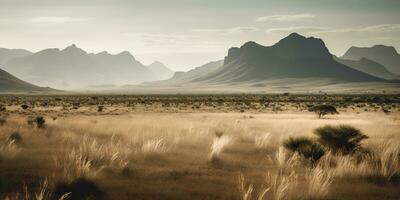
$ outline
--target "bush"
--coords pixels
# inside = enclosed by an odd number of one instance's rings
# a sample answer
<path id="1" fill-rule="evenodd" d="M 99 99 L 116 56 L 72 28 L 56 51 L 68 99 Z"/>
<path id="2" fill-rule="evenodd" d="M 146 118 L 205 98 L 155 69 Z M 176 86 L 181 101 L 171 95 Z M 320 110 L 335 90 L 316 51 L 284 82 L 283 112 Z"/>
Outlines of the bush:
<path id="1" fill-rule="evenodd" d="M 289 150 L 297 153 L 303 156 L 308 160 L 309 160 L 313 163 L 319 160 L 325 153 L 325 149 L 319 144 L 315 142 L 308 138 L 303 137 L 299 137 L 297 138 L 290 138 L 284 141 L 284 147 Z"/>
<path id="2" fill-rule="evenodd" d="M 60 199 L 63 195 L 68 194 L 69 194 L 68 198 L 66 199 L 70 200 L 74 200 L 91 199 L 95 200 L 104 198 L 104 192 L 101 191 L 95 183 L 84 178 L 79 178 L 69 183 L 57 183 L 52 194 L 53 196 L 52 200 L 53 199 Z"/>
<path id="3" fill-rule="evenodd" d="M 6 119 L 2 117 L 0 117 L 0 126 L 4 125 L 6 123 Z"/>
<path id="4" fill-rule="evenodd" d="M 24 104 L 20 106 L 22 107 L 21 108 L 24 110 L 28 109 L 30 107 L 28 105 Z"/>
<path id="5" fill-rule="evenodd" d="M 39 116 L 35 118 L 35 121 L 37 128 L 45 128 L 45 119 L 41 116 Z"/>
<path id="6" fill-rule="evenodd" d="M 2 112 L 6 111 L 6 107 L 5 106 L 0 104 L 0 112 Z"/>
<path id="7" fill-rule="evenodd" d="M 318 142 L 333 151 L 331 152 L 338 153 L 349 154 L 361 149 L 361 141 L 368 138 L 368 137 L 359 130 L 351 126 L 346 125 L 342 125 L 336 126 L 327 125 L 314 130 L 314 134 L 319 137 Z"/>
<path id="8" fill-rule="evenodd" d="M 338 112 L 334 106 L 330 105 L 316 105 L 318 106 L 314 106 L 310 108 L 309 109 L 310 112 L 314 112 L 319 116 L 317 117 L 321 118 L 326 115 L 329 114 L 338 114 Z"/>
<path id="9" fill-rule="evenodd" d="M 97 107 L 97 111 L 100 112 L 102 112 L 104 108 L 104 106 L 100 105 Z"/>

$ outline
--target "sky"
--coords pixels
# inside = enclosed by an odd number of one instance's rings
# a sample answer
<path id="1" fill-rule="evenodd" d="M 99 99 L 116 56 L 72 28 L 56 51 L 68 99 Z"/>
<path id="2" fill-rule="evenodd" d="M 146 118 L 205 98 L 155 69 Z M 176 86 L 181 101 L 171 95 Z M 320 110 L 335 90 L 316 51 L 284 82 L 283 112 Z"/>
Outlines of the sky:
<path id="1" fill-rule="evenodd" d="M 48 48 L 61 48 L 74 44 L 88 52 L 107 51 L 111 53 L 118 53 L 126 50 L 131 52 L 135 58 L 145 64 L 149 64 L 156 60 L 162 62 L 174 71 L 185 71 L 211 61 L 223 59 L 229 48 L 241 45 L 248 41 L 253 41 L 266 46 L 272 45 L 292 32 L 322 38 L 331 52 L 340 56 L 351 46 L 371 46 L 377 44 L 393 46 L 400 51 L 400 0 L 0 0 L 0 48 L 21 48 L 33 51 L 38 51 Z"/>

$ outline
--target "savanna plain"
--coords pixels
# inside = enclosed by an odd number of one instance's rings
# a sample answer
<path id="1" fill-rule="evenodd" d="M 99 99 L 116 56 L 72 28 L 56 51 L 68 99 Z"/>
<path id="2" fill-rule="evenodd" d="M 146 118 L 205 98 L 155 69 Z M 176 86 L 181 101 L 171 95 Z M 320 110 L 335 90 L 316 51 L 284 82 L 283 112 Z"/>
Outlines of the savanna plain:
<path id="1" fill-rule="evenodd" d="M 62 96 L 8 95 L 0 96 L 0 199 L 15 200 L 82 199 L 232 199 L 243 200 L 336 199 L 400 199 L 400 95 L 311 95 L 277 94 L 273 95 L 69 95 Z"/>

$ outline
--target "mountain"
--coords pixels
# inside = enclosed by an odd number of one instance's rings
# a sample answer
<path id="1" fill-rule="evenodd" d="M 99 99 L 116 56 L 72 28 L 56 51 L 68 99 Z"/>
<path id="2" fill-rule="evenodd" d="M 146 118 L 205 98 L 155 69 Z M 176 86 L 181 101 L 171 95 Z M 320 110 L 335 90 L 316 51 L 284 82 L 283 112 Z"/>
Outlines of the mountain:
<path id="1" fill-rule="evenodd" d="M 366 58 L 362 58 L 359 60 L 348 60 L 335 57 L 335 60 L 345 65 L 362 72 L 381 78 L 390 80 L 391 79 L 400 79 L 400 76 L 398 76 L 390 72 L 382 65 L 372 60 Z"/>
<path id="2" fill-rule="evenodd" d="M 400 56 L 394 47 L 381 45 L 376 45 L 372 47 L 351 47 L 342 57 L 343 59 L 358 60 L 365 58 L 375 61 L 385 66 L 388 70 L 389 71 L 397 75 L 400 75 Z"/>
<path id="3" fill-rule="evenodd" d="M 46 49 L 30 55 L 13 59 L 4 64 L 2 68 L 29 82 L 40 85 L 47 85 L 58 88 L 77 88 L 96 85 L 112 85 L 135 84 L 146 81 L 158 80 L 156 74 L 133 57 L 129 52 L 125 51 L 114 55 L 104 51 L 96 54 L 86 52 L 75 45 L 71 45 L 64 49 Z"/>
<path id="4" fill-rule="evenodd" d="M 174 76 L 170 79 L 167 81 L 178 82 L 190 82 L 211 72 L 217 69 L 222 66 L 223 66 L 223 60 L 218 60 L 220 61 L 214 61 L 195 68 L 186 72 L 175 72 Z"/>
<path id="5" fill-rule="evenodd" d="M 229 49 L 228 54 L 224 60 L 224 65 L 216 70 L 200 77 L 194 80 L 195 82 L 214 83 L 228 83 L 255 82 L 273 79 L 291 78 L 292 79 L 304 79 L 311 78 L 315 79 L 322 78 L 340 82 L 380 82 L 385 80 L 367 74 L 354 69 L 335 61 L 322 40 L 313 37 L 307 38 L 296 33 L 293 33 L 272 46 L 263 46 L 253 42 L 248 42 L 239 48 L 236 47 Z"/>
<path id="6" fill-rule="evenodd" d="M 147 66 L 156 76 L 158 80 L 165 80 L 171 78 L 173 76 L 174 72 L 163 64 L 163 63 L 156 61 L 151 64 Z"/>
<path id="7" fill-rule="evenodd" d="M 37 86 L 21 80 L 12 75 L 5 71 L 0 69 L 0 93 L 4 93 L 4 92 L 8 93 L 11 92 L 47 92 L 56 91 L 50 88 L 39 87 Z"/>
<path id="8" fill-rule="evenodd" d="M 32 52 L 26 50 L 20 49 L 12 49 L 0 48 L 0 66 L 9 61 L 15 58 L 27 56 L 32 54 Z"/>

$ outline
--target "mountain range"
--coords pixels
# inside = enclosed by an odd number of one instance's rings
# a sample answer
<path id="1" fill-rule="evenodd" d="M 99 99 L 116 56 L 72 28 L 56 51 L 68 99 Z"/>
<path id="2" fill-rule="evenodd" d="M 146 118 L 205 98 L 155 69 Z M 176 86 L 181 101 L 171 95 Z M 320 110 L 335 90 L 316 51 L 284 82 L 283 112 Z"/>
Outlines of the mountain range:
<path id="1" fill-rule="evenodd" d="M 71 45 L 62 50 L 58 49 L 47 49 L 34 53 L 19 54 L 23 56 L 8 57 L 0 68 L 1 68 L 22 79 L 38 85 L 49 86 L 56 88 L 80 88 L 88 86 L 101 85 L 113 85 L 136 84 L 147 81 L 154 81 L 163 79 L 172 76 L 173 72 L 162 64 L 158 62 L 147 67 L 135 59 L 133 55 L 126 51 L 114 55 L 104 51 L 96 54 L 92 53 L 88 53 L 75 45 Z"/>
<path id="2" fill-rule="evenodd" d="M 224 59 L 208 63 L 185 72 L 173 72 L 160 62 L 155 62 L 146 66 L 135 59 L 133 55 L 126 51 L 116 54 L 111 54 L 104 51 L 96 54 L 87 52 L 73 45 L 63 49 L 47 49 L 34 53 L 22 50 L 9 50 L 3 49 L 2 68 L 22 79 L 37 85 L 51 86 L 57 88 L 76 88 L 88 86 L 92 89 L 99 90 L 112 90 L 117 91 L 124 90 L 133 92 L 138 91 L 142 92 L 157 91 L 168 88 L 164 91 L 175 92 L 181 89 L 192 92 L 199 91 L 210 91 L 216 88 L 221 92 L 233 91 L 247 92 L 274 91 L 294 91 L 298 92 L 327 90 L 340 92 L 353 90 L 357 92 L 361 90 L 369 92 L 392 90 L 399 91 L 399 75 L 394 73 L 394 63 L 398 54 L 394 48 L 380 45 L 369 48 L 351 47 L 342 58 L 337 57 L 331 54 L 322 39 L 311 37 L 305 37 L 296 33 L 292 33 L 271 46 L 264 46 L 251 41 L 246 43 L 239 47 L 230 48 Z M 380 60 L 384 58 L 393 60 L 392 61 Z M 125 87 L 116 87 L 121 84 Z M 392 65 L 391 69 L 386 65 Z"/>
<path id="3" fill-rule="evenodd" d="M 399 75 L 400 75 L 400 56 L 394 47 L 382 45 L 374 45 L 376 46 L 368 47 L 351 47 L 341 58 L 345 59 L 354 60 L 359 60 L 363 58 L 367 58 L 368 59 L 376 62 L 386 67 L 388 71 L 389 71 L 394 74 Z"/>
<path id="4" fill-rule="evenodd" d="M 188 83 L 215 84 L 236 84 L 241 83 L 256 82 L 275 79 L 305 79 L 310 78 L 319 79 L 317 78 L 327 79 L 338 82 L 385 82 L 385 79 L 380 78 L 345 65 L 335 60 L 321 39 L 311 37 L 307 38 L 296 33 L 293 33 L 272 46 L 263 46 L 254 42 L 248 42 L 238 48 L 236 47 L 229 49 L 228 53 L 223 62 L 219 61 L 220 67 L 215 67 L 205 70 L 207 65 L 200 67 L 188 72 L 179 74 L 177 73 L 169 80 L 161 83 L 176 83 L 177 80 Z M 194 70 L 199 71 L 204 73 L 197 73 L 196 76 L 190 76 Z"/>

